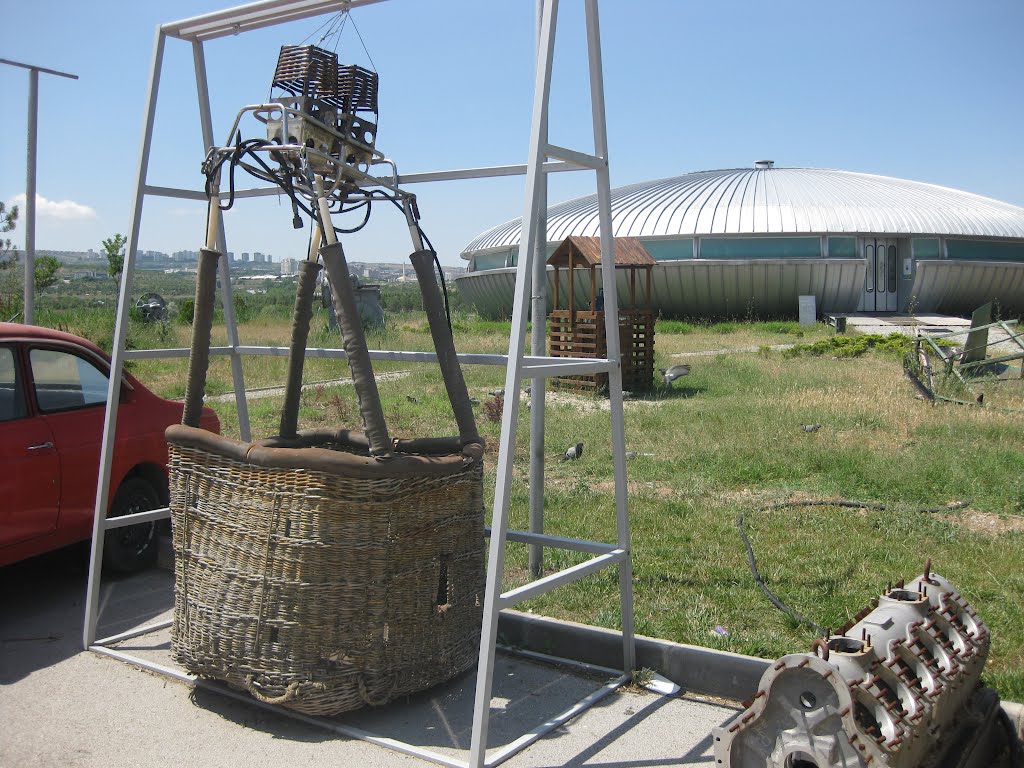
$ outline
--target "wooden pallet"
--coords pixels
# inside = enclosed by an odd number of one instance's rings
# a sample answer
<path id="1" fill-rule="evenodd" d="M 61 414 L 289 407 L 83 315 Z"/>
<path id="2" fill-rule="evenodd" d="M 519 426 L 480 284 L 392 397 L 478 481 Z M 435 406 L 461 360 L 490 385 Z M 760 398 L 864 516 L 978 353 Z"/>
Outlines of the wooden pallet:
<path id="1" fill-rule="evenodd" d="M 654 357 L 654 315 L 649 309 L 626 309 L 619 312 L 620 358 L 624 390 L 635 392 L 647 391 L 653 387 Z M 608 355 L 603 311 L 583 311 L 555 310 L 549 316 L 548 354 L 554 357 L 567 357 L 601 359 Z M 560 377 L 551 380 L 556 386 L 592 392 L 608 390 L 608 373 Z"/>

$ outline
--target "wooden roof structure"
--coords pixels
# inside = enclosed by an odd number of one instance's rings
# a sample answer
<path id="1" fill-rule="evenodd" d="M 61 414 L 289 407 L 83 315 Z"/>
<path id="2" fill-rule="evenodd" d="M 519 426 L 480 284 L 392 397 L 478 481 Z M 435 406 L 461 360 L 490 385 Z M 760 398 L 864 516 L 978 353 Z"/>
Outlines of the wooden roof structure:
<path id="1" fill-rule="evenodd" d="M 569 236 L 559 245 L 548 259 L 547 264 L 555 267 L 570 268 L 575 266 L 593 268 L 601 263 L 601 253 L 600 238 L 585 236 Z M 653 267 L 656 262 L 636 237 L 619 237 L 614 239 L 615 267 Z"/>

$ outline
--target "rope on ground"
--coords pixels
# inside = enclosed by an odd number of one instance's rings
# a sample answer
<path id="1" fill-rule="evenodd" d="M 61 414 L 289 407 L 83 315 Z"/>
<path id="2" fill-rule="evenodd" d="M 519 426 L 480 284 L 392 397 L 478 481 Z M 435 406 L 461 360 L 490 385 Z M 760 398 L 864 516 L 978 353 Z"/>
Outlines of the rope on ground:
<path id="1" fill-rule="evenodd" d="M 739 534 L 746 548 L 748 564 L 755 581 L 774 606 L 791 617 L 796 623 L 813 629 L 820 637 L 829 634 L 829 630 L 809 619 L 787 605 L 776 596 L 767 585 L 759 571 L 753 547 L 745 531 L 744 524 L 747 513 L 743 512 L 738 516 L 737 525 Z M 765 512 L 785 508 L 827 506 L 866 509 L 876 511 L 888 510 L 887 504 L 839 499 L 834 500 L 816 499 L 811 500 L 777 502 L 760 508 L 754 512 Z M 970 505 L 970 499 L 938 507 L 926 507 L 915 509 L 919 513 L 935 513 L 962 509 Z"/>

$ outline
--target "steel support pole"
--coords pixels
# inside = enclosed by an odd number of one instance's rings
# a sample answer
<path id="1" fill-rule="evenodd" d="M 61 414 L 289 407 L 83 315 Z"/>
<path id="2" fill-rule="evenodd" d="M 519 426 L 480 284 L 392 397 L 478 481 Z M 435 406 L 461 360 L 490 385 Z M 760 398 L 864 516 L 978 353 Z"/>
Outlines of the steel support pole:
<path id="1" fill-rule="evenodd" d="M 96 638 L 97 600 L 102 566 L 106 514 L 109 496 L 109 486 L 116 430 L 129 311 L 132 305 L 131 295 L 149 160 L 166 36 L 158 26 L 156 33 L 136 182 L 132 221 L 129 233 L 118 300 L 118 309 L 114 333 L 106 409 L 98 475 L 90 562 L 83 627 L 83 646 L 88 649 Z"/>
<path id="2" fill-rule="evenodd" d="M 27 130 L 25 226 L 25 266 L 23 315 L 25 324 L 34 324 L 34 303 L 36 199 L 38 100 L 39 69 L 33 68 L 29 70 L 29 84 Z"/>
<path id="3" fill-rule="evenodd" d="M 223 214 L 219 214 L 217 248 L 223 256 L 218 263 L 222 302 L 228 345 L 233 349 L 229 356 L 241 440 L 247 442 L 251 440 L 251 431 L 245 391 L 244 374 L 241 356 L 237 350 L 240 344 L 235 313 Z M 203 43 L 195 40 L 192 45 L 204 154 L 214 145 L 214 139 L 210 101 Z"/>
<path id="4" fill-rule="evenodd" d="M 605 160 L 596 170 L 601 244 L 602 282 L 605 300 L 605 317 L 608 357 L 615 363 L 609 372 L 609 386 L 618 546 L 627 553 L 619 567 L 621 624 L 623 647 L 623 669 L 627 674 L 635 668 L 635 654 L 631 550 L 625 455 L 625 436 L 622 389 L 621 351 L 610 194 L 610 182 L 603 75 L 597 0 L 585 0 L 595 155 Z"/>
<path id="5" fill-rule="evenodd" d="M 521 255 L 527 246 L 531 248 L 533 260 L 531 314 L 532 327 L 531 344 L 531 355 L 538 356 L 546 354 L 546 319 L 547 185 L 547 174 L 541 174 L 542 181 L 537 192 L 537 235 L 530 244 L 521 243 L 520 248 Z M 546 378 L 538 376 L 531 381 L 529 496 L 529 532 L 540 534 L 544 533 L 544 482 L 546 387 Z M 528 559 L 529 571 L 534 578 L 539 578 L 543 573 L 543 545 L 531 544 L 528 548 Z M 539 62 L 541 25 L 545 0 L 538 0 L 536 13 L 538 54 L 535 58 Z M 548 123 L 546 113 L 540 127 L 540 139 L 542 147 L 548 143 Z"/>
<path id="6" fill-rule="evenodd" d="M 505 383 L 506 396 L 502 417 L 486 584 L 469 761 L 469 768 L 481 768 L 485 765 L 498 623 L 505 559 L 505 554 L 520 398 L 520 379 L 522 374 L 528 306 L 532 279 L 532 244 L 537 236 L 538 191 L 544 182 L 542 129 L 546 119 L 550 89 L 558 0 L 546 0 L 542 17 L 535 75 L 533 112 L 526 184 L 526 198 L 520 256 L 516 271 L 516 289 Z"/>

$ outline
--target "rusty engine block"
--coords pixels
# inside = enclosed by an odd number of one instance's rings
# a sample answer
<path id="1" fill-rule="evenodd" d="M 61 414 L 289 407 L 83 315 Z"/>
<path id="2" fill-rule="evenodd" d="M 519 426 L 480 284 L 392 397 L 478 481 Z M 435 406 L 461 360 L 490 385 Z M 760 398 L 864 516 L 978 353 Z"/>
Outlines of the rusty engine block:
<path id="1" fill-rule="evenodd" d="M 921 575 L 908 584 L 900 583 L 890 588 L 835 635 L 814 641 L 812 653 L 784 655 L 763 674 L 756 694 L 733 721 L 714 731 L 716 766 L 732 768 L 813 768 L 840 767 L 903 768 L 986 766 L 993 764 L 976 748 L 999 712 L 998 696 L 978 683 L 989 647 L 989 631 L 973 609 L 947 580 L 931 572 L 929 562 Z"/>

